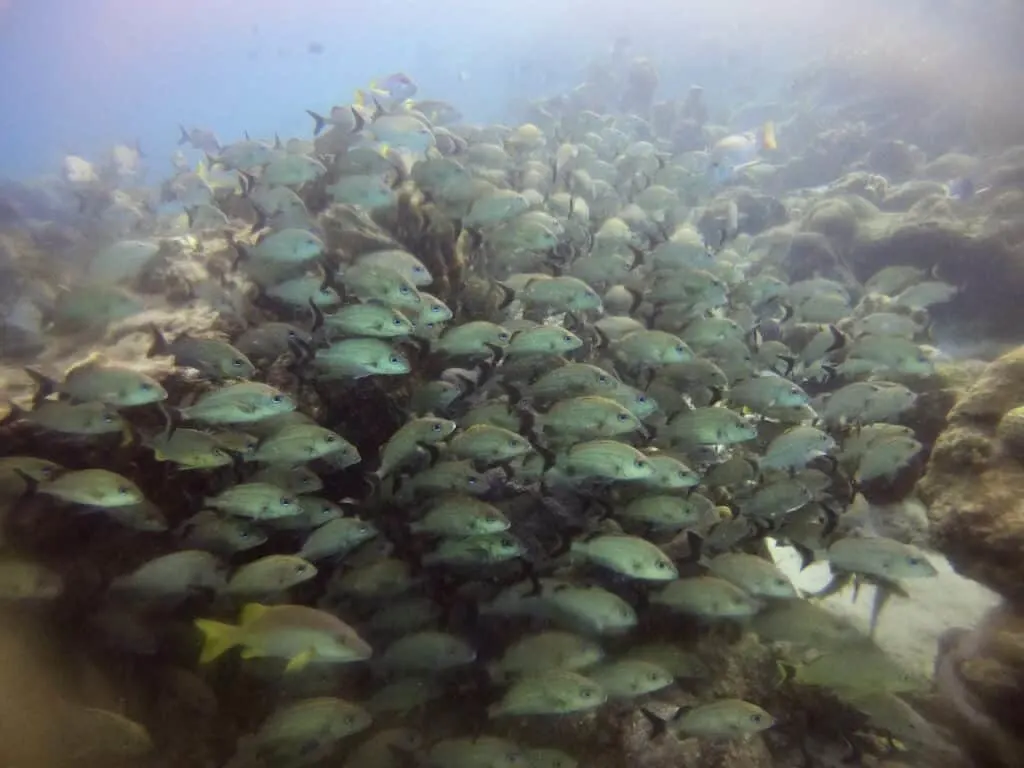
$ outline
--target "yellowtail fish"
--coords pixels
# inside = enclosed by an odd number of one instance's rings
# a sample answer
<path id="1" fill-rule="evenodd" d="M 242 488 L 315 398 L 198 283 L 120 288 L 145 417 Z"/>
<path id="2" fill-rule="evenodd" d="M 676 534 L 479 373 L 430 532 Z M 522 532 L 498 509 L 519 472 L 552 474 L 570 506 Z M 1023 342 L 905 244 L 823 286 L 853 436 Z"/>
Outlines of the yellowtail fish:
<path id="1" fill-rule="evenodd" d="M 419 89 L 416 85 L 405 73 L 397 72 L 382 78 L 372 80 L 367 89 L 357 89 L 353 102 L 357 107 L 372 107 L 375 101 L 385 107 L 399 104 L 413 97 Z"/>

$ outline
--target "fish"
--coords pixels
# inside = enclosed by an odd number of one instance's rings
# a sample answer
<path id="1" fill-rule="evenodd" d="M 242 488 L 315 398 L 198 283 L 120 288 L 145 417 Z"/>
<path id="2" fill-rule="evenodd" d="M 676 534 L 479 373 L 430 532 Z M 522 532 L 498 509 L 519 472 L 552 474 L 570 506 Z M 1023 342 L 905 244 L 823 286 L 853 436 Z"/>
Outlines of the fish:
<path id="1" fill-rule="evenodd" d="M 442 565 L 453 566 L 486 566 L 518 558 L 526 554 L 525 546 L 515 537 L 506 532 L 471 535 L 466 537 L 442 539 L 435 549 L 425 554 L 422 558 L 423 565 L 428 566 Z"/>
<path id="2" fill-rule="evenodd" d="M 182 428 L 148 438 L 144 442 L 153 452 L 154 457 L 159 461 L 168 461 L 185 470 L 199 470 L 231 465 L 234 460 L 232 456 L 215 436 L 202 431 Z"/>
<path id="3" fill-rule="evenodd" d="M 343 740 L 368 729 L 372 723 L 372 715 L 363 707 L 338 697 L 320 696 L 287 703 L 276 708 L 259 726 L 255 733 L 242 737 L 233 760 L 242 763 L 255 760 L 296 761 L 315 759 L 329 754 Z"/>
<path id="4" fill-rule="evenodd" d="M 577 673 L 566 670 L 555 670 L 539 675 L 524 676 L 513 683 L 498 702 L 488 708 L 488 717 L 558 714 L 565 714 L 586 711 L 599 707 L 607 698 L 605 691 L 595 682 Z"/>
<path id="5" fill-rule="evenodd" d="M 111 583 L 111 590 L 116 593 L 133 595 L 142 600 L 180 600 L 200 591 L 216 591 L 224 587 L 225 581 L 223 564 L 216 556 L 206 551 L 185 549 L 157 557 L 144 563 L 134 570 L 118 577 Z"/>
<path id="6" fill-rule="evenodd" d="M 454 538 L 460 538 L 501 533 L 509 529 L 512 524 L 501 511 L 490 504 L 474 497 L 455 494 L 436 498 L 420 519 L 409 523 L 409 531 L 415 534 Z"/>
<path id="7" fill-rule="evenodd" d="M 471 664 L 476 658 L 476 650 L 461 638 L 442 632 L 430 630 L 425 630 L 400 638 L 383 650 L 378 662 L 383 668 L 397 672 L 438 672 L 460 666 Z"/>
<path id="8" fill-rule="evenodd" d="M 275 388 L 259 382 L 242 382 L 227 385 L 221 388 L 210 391 L 203 395 L 193 404 L 176 410 L 178 417 L 186 421 L 196 421 L 208 424 L 245 424 L 259 421 L 294 410 L 296 406 L 292 399 Z"/>
<path id="9" fill-rule="evenodd" d="M 341 558 L 361 545 L 379 535 L 379 531 L 372 523 L 353 517 L 341 517 L 327 522 L 309 533 L 297 554 L 302 559 L 314 562 L 322 560 Z"/>
<path id="10" fill-rule="evenodd" d="M 892 581 L 909 578 L 928 578 L 936 576 L 938 572 L 925 555 L 916 547 L 883 537 L 873 537 L 865 538 L 845 537 L 833 543 L 827 551 L 827 557 L 831 567 L 841 571 L 875 576 Z"/>
<path id="11" fill-rule="evenodd" d="M 737 618 L 755 615 L 763 607 L 761 602 L 731 582 L 714 576 L 703 576 L 691 578 L 674 579 L 650 597 L 652 604 L 660 605 L 671 611 L 708 619 Z"/>
<path id="12" fill-rule="evenodd" d="M 848 698 L 887 693 L 891 694 L 921 692 L 926 687 L 920 677 L 899 664 L 878 647 L 872 644 L 861 644 L 826 653 L 804 664 L 791 667 L 788 680 L 796 684 L 826 688 L 844 698 Z"/>
<path id="13" fill-rule="evenodd" d="M 269 555 L 242 566 L 233 573 L 227 583 L 224 592 L 234 596 L 240 595 L 249 597 L 279 593 L 313 578 L 317 575 L 317 568 L 311 563 L 298 556 L 290 555 Z"/>
<path id="14" fill-rule="evenodd" d="M 234 647 L 241 647 L 243 658 L 271 657 L 286 661 L 285 672 L 297 673 L 312 662 L 333 663 L 353 663 L 370 659 L 373 649 L 347 624 L 339 618 L 325 612 L 304 606 L 284 604 L 271 606 L 251 603 L 242 608 L 238 625 L 231 625 L 209 619 L 197 619 L 195 623 L 203 637 L 204 644 L 199 660 L 201 664 L 211 663 Z"/>
<path id="15" fill-rule="evenodd" d="M 93 357 L 71 367 L 65 374 L 62 381 L 56 381 L 33 369 L 24 369 L 37 386 L 34 402 L 39 403 L 54 393 L 80 403 L 97 402 L 116 407 L 145 405 L 165 400 L 169 395 L 160 383 L 148 375 L 130 368 L 111 364 L 98 357 Z"/>
<path id="16" fill-rule="evenodd" d="M 341 462 L 335 465 L 341 468 L 359 463 L 361 459 L 357 449 L 340 435 L 333 431 L 314 424 L 292 424 L 260 441 L 249 458 L 252 460 L 274 464 L 295 464 L 311 461 L 331 454 Z"/>
<path id="17" fill-rule="evenodd" d="M 129 425 L 114 407 L 102 402 L 91 402 L 75 403 L 57 400 L 44 400 L 30 410 L 24 410 L 13 403 L 2 423 L 23 422 L 47 431 L 79 436 L 92 436 L 121 433 L 125 434 Z"/>
<path id="18" fill-rule="evenodd" d="M 679 575 L 675 564 L 659 548 L 642 538 L 624 535 L 600 535 L 593 538 L 572 542 L 571 551 L 591 562 L 632 578 L 647 581 L 666 581 L 674 579 Z"/>
<path id="19" fill-rule="evenodd" d="M 128 506 L 141 503 L 145 498 L 141 489 L 131 480 L 119 474 L 100 468 L 91 468 L 63 473 L 41 482 L 33 480 L 33 491 L 67 503 L 107 508 Z"/>
<path id="20" fill-rule="evenodd" d="M 757 705 L 743 700 L 726 698 L 688 708 L 679 708 L 669 720 L 663 720 L 647 710 L 641 710 L 653 727 L 655 736 L 668 732 L 680 738 L 692 737 L 708 739 L 725 739 L 746 737 L 771 728 L 776 722 L 774 717 Z"/>
<path id="21" fill-rule="evenodd" d="M 609 699 L 628 699 L 647 695 L 674 685 L 675 679 L 671 673 L 652 662 L 639 659 L 621 659 L 587 670 L 587 676 L 599 685 L 605 692 Z"/>
<path id="22" fill-rule="evenodd" d="M 266 519 L 278 517 L 287 517 L 300 514 L 301 510 L 298 498 L 277 486 L 268 483 L 255 481 L 234 485 L 215 495 L 205 499 L 206 506 L 231 514 L 252 519 Z"/>
<path id="23" fill-rule="evenodd" d="M 543 673 L 550 670 L 564 669 L 572 671 L 579 671 L 595 665 L 604 658 L 604 651 L 596 642 L 576 634 L 559 630 L 549 630 L 523 637 L 509 646 L 498 660 L 488 665 L 488 671 L 492 678 L 498 680 Z"/>
<path id="24" fill-rule="evenodd" d="M 221 516 L 216 510 L 206 509 L 197 513 L 183 522 L 176 532 L 185 546 L 210 551 L 215 554 L 232 554 L 249 550 L 260 546 L 268 540 L 268 534 L 260 530 L 247 521 L 239 519 Z"/>
<path id="25" fill-rule="evenodd" d="M 398 104 L 412 98 L 416 93 L 418 88 L 414 81 L 407 75 L 401 72 L 397 72 L 386 76 L 372 80 L 367 89 L 357 89 L 354 101 L 358 106 L 368 106 L 368 102 L 378 99 L 390 105 Z"/>

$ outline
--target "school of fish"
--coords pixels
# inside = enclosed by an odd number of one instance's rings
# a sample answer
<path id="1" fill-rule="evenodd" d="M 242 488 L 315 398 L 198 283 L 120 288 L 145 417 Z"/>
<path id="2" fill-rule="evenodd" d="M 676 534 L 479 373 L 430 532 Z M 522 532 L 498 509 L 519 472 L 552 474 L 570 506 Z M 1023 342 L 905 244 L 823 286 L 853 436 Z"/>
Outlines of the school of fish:
<path id="1" fill-rule="evenodd" d="M 815 602 L 853 582 L 874 589 L 873 623 L 903 582 L 937 574 L 924 551 L 843 522 L 857 493 L 912 486 L 928 452 L 909 422 L 920 387 L 936 371 L 928 308 L 953 298 L 958 288 L 910 266 L 887 266 L 861 286 L 821 277 L 794 282 L 762 261 L 723 175 L 786 142 L 772 127 L 728 137 L 700 152 L 673 153 L 645 119 L 544 106 L 522 125 L 467 125 L 451 103 L 416 98 L 412 80 L 396 75 L 359 92 L 353 103 L 313 109 L 310 136 L 221 142 L 207 130 L 181 127 L 182 145 L 203 155 L 196 167 L 177 154 L 174 175 L 153 188 L 140 184 L 138 149 L 120 146 L 105 167 L 68 157 L 62 182 L 80 203 L 95 250 L 49 310 L 46 336 L 110 340 L 130 329 L 164 367 L 161 374 L 96 352 L 59 371 L 43 357 L 24 366 L 35 393 L 6 407 L 0 463 L 5 519 L 0 595 L 7 601 L 55 605 L 82 591 L 34 526 L 40 515 L 72 531 L 82 547 L 116 536 L 119 572 L 105 573 L 80 619 L 109 646 L 130 654 L 172 653 L 177 685 L 199 689 L 222 719 L 243 678 L 280 693 L 211 753 L 231 767 L 315 765 L 335 754 L 350 768 L 569 768 L 589 762 L 554 743 L 510 735 L 506 723 L 631 712 L 652 739 L 743 740 L 779 727 L 788 716 L 760 702 L 709 694 L 695 638 L 731 627 L 772 647 L 782 669 L 778 685 L 822 690 L 862 715 L 863 727 L 924 754 L 948 748 L 943 735 L 900 696 L 928 688 L 889 659 L 872 640 Z M 175 331 L 149 318 L 154 295 L 138 289 L 139 277 L 170 252 L 196 269 L 170 306 L 203 308 L 226 333 Z M 101 753 L 145 757 L 168 738 L 145 714 L 80 707 L 76 717 Z M 833 581 L 819 594 L 802 594 L 770 558 L 767 539 L 829 564 Z M 415 714 L 459 706 L 470 713 L 450 721 Z M 688 706 L 669 705 L 678 691 L 697 692 Z"/>

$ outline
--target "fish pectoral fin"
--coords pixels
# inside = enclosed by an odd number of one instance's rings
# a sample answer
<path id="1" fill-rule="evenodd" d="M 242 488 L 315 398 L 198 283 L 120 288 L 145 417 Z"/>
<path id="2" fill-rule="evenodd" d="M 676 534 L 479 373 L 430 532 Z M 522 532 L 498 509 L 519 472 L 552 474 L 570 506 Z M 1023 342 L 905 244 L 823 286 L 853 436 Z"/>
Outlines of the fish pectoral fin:
<path id="1" fill-rule="evenodd" d="M 288 662 L 284 670 L 286 673 L 302 671 L 314 658 L 316 654 L 314 648 L 310 648 L 292 657 Z"/>

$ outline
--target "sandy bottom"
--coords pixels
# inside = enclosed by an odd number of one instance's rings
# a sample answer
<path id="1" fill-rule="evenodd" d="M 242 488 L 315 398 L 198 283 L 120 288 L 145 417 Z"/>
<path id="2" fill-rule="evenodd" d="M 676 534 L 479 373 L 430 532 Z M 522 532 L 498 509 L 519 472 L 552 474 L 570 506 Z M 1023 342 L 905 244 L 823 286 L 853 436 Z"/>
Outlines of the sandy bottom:
<path id="1" fill-rule="evenodd" d="M 954 572 L 948 561 L 942 555 L 927 553 L 939 573 L 935 578 L 903 582 L 909 598 L 891 596 L 880 617 L 875 638 L 880 646 L 909 669 L 931 676 L 937 651 L 937 642 L 940 635 L 952 627 L 974 628 L 987 611 L 1001 602 L 1001 598 L 989 589 Z M 775 544 L 769 540 L 772 556 L 799 589 L 810 592 L 819 590 L 829 582 L 829 568 L 826 562 L 816 562 L 801 572 L 799 555 L 793 547 Z M 854 602 L 852 586 L 824 600 L 821 604 L 833 613 L 843 616 L 867 633 L 874 586 L 864 586 Z"/>

